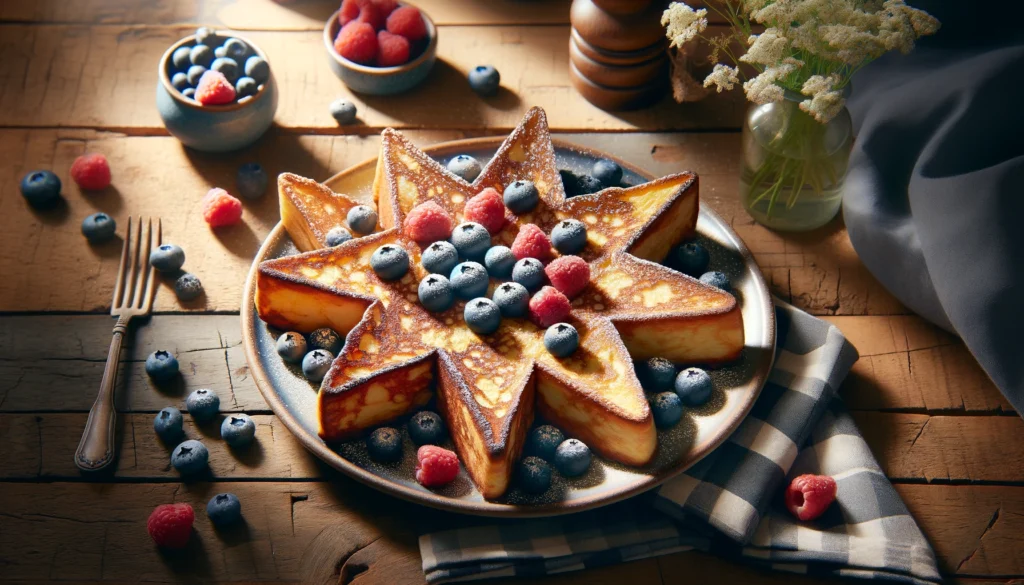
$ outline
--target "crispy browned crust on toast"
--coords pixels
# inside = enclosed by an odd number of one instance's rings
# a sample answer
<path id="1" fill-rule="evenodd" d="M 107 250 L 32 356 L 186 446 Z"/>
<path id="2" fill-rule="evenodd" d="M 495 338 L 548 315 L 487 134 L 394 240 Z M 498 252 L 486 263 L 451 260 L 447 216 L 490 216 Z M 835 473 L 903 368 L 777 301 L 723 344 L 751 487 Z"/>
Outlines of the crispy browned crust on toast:
<path id="1" fill-rule="evenodd" d="M 325 247 L 327 232 L 336 227 L 347 227 L 347 215 L 349 210 L 359 204 L 342 194 L 336 193 L 325 185 L 313 180 L 290 173 L 283 173 L 278 176 L 278 187 L 280 210 L 283 225 L 299 251 L 307 252 Z"/>

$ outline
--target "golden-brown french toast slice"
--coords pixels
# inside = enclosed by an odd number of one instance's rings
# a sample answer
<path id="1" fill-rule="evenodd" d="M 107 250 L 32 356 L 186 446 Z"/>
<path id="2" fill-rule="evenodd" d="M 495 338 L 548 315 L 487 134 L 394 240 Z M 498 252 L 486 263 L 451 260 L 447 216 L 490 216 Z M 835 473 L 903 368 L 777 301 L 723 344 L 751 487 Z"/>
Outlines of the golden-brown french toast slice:
<path id="1" fill-rule="evenodd" d="M 278 188 L 281 220 L 290 237 L 300 251 L 306 252 L 326 247 L 326 234 L 335 227 L 343 227 L 347 229 L 347 215 L 350 209 L 359 204 L 342 194 L 336 193 L 325 185 L 314 180 L 290 173 L 283 173 L 278 176 Z"/>

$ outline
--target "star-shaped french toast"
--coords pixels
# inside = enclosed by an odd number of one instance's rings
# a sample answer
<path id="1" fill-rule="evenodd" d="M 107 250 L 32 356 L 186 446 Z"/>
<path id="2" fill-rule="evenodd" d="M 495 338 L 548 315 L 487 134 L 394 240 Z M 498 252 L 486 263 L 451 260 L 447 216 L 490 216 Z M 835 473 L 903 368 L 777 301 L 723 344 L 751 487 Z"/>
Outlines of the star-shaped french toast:
<path id="1" fill-rule="evenodd" d="M 658 356 L 682 363 L 718 363 L 738 358 L 744 343 L 741 312 L 734 296 L 657 264 L 677 242 L 694 234 L 698 211 L 697 176 L 690 173 L 672 175 L 641 185 L 567 198 L 560 178 L 544 112 L 534 107 L 511 134 L 472 184 L 450 173 L 392 129 L 384 130 L 373 189 L 382 231 L 337 246 L 264 262 L 258 268 L 256 303 L 261 318 L 274 327 L 305 332 L 329 326 L 348 338 L 320 388 L 318 407 L 321 437 L 327 441 L 345 440 L 424 406 L 434 395 L 465 468 L 485 498 L 492 499 L 504 494 L 534 416 L 539 415 L 606 458 L 639 467 L 653 458 L 658 441 L 648 403 L 633 368 L 633 361 Z M 543 345 L 544 330 L 525 318 L 505 318 L 494 335 L 478 335 L 464 322 L 464 300 L 441 312 L 428 311 L 418 302 L 417 284 L 430 275 L 419 261 L 423 248 L 403 231 L 404 218 L 417 205 L 433 201 L 461 223 L 466 201 L 490 186 L 500 192 L 519 179 L 533 182 L 541 199 L 535 208 L 518 216 L 507 210 L 505 227 L 493 236 L 493 244 L 511 245 L 520 227 L 532 223 L 548 234 L 558 222 L 572 217 L 587 225 L 587 244 L 578 255 L 590 265 L 591 281 L 573 301 L 568 321 L 579 331 L 579 348 L 567 357 L 555 357 Z M 386 243 L 404 248 L 410 257 L 410 271 L 396 282 L 380 279 L 369 264 L 372 253 Z M 286 225 L 300 249 L 318 248 L 337 215 L 309 213 L 302 228 L 294 213 Z M 492 277 L 487 297 L 503 282 Z"/>

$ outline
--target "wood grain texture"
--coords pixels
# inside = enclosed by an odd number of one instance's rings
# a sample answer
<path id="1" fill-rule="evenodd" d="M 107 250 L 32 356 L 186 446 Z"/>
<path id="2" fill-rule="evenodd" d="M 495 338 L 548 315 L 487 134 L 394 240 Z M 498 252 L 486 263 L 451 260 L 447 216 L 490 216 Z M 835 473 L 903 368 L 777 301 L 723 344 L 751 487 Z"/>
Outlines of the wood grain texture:
<path id="1" fill-rule="evenodd" d="M 627 113 L 607 113 L 591 105 L 571 88 L 568 75 L 568 26 L 502 26 L 494 27 L 440 27 L 437 63 L 427 80 L 415 91 L 400 96 L 353 96 L 329 68 L 321 33 L 250 31 L 245 36 L 266 52 L 281 92 L 275 124 L 289 130 L 341 133 L 371 133 L 388 126 L 399 128 L 488 129 L 511 129 L 531 106 L 545 107 L 552 127 L 559 130 L 714 129 L 738 128 L 746 105 L 740 93 L 732 93 L 691 104 L 676 105 L 668 96 L 653 108 Z M 156 26 L 7 25 L 0 28 L 0 126 L 59 127 L 87 127 L 136 133 L 167 135 L 154 104 L 158 61 L 169 45 L 193 31 L 192 27 Z M 502 73 L 503 87 L 496 97 L 484 99 L 471 92 L 464 73 L 482 63 L 492 64 Z M 339 128 L 329 114 L 328 104 L 342 96 L 359 106 L 359 125 Z"/>

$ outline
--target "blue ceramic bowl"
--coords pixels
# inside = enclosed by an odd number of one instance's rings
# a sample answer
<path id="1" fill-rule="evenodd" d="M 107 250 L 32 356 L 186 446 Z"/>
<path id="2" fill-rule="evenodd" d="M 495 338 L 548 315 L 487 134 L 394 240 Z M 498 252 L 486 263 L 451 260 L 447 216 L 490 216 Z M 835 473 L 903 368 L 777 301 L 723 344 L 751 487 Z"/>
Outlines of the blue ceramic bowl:
<path id="1" fill-rule="evenodd" d="M 192 99 L 184 96 L 172 86 L 170 78 L 171 57 L 175 50 L 183 46 L 194 46 L 195 36 L 188 36 L 175 43 L 168 49 L 160 60 L 158 73 L 159 79 L 156 90 L 156 105 L 167 130 L 187 146 L 196 150 L 208 152 L 222 152 L 240 149 L 256 141 L 272 124 L 278 104 L 278 93 L 272 65 L 269 77 L 256 94 L 230 104 L 215 106 L 204 106 Z M 236 34 L 226 35 L 241 39 L 249 45 L 256 54 L 269 62 L 260 48 L 247 39 Z"/>
<path id="2" fill-rule="evenodd" d="M 391 67 L 378 67 L 363 65 L 344 58 L 334 49 L 334 41 L 340 29 L 337 11 L 332 15 L 325 25 L 323 38 L 330 65 L 335 74 L 354 92 L 372 95 L 390 95 L 405 92 L 422 82 L 428 75 L 436 60 L 437 38 L 437 29 L 427 14 L 420 10 L 427 27 L 428 36 L 427 45 L 417 57 L 402 65 Z M 406 6 L 406 2 L 399 5 Z"/>

